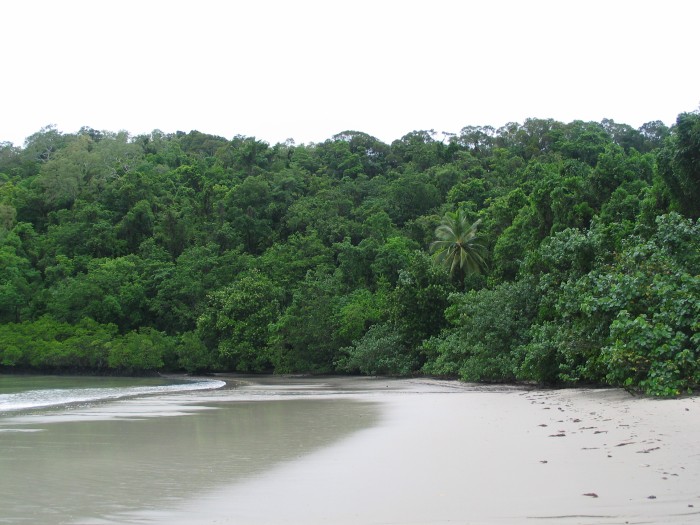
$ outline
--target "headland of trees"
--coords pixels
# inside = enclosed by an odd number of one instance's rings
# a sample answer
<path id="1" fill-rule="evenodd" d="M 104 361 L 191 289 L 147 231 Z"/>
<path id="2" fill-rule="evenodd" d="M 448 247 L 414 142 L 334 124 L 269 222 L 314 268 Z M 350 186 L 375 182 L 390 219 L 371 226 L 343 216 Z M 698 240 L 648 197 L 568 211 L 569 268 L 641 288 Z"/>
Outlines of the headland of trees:
<path id="1" fill-rule="evenodd" d="M 268 143 L 249 137 L 224 138 L 199 132 L 138 135 L 85 128 L 69 135 L 49 126 L 30 136 L 22 147 L 0 142 L 0 371 L 139 373 L 164 370 L 197 373 L 217 371 L 299 373 L 421 374 L 487 382 L 525 381 L 551 385 L 598 384 L 620 386 L 652 395 L 672 396 L 698 389 L 700 372 L 700 112 L 681 113 L 673 127 L 651 121 L 638 129 L 608 120 L 593 122 L 532 119 L 498 128 L 469 126 L 455 134 L 415 131 L 390 144 L 358 131 L 346 131 L 318 144 Z"/>

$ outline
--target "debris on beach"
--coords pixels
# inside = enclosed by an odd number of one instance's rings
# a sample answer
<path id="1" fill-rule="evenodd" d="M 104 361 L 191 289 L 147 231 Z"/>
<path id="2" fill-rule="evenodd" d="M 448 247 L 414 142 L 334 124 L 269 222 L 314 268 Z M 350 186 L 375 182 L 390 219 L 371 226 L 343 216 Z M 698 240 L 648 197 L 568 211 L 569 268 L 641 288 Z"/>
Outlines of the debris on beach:
<path id="1" fill-rule="evenodd" d="M 642 453 L 646 454 L 656 450 L 658 450 L 661 448 L 659 447 L 655 447 L 647 449 L 646 449 L 635 452 L 638 453 Z"/>

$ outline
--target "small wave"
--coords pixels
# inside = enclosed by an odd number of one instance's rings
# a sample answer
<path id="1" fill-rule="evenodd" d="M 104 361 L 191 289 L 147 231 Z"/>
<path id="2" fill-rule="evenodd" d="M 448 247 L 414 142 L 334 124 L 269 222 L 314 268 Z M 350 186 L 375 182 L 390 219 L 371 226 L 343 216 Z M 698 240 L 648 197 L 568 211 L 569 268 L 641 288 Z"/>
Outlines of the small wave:
<path id="1" fill-rule="evenodd" d="M 92 402 L 155 394 L 161 394 L 202 390 L 211 390 L 221 388 L 227 384 L 223 381 L 217 380 L 198 380 L 169 385 L 93 388 L 77 388 L 43 389 L 0 395 L 0 412 L 10 412 L 80 403 Z"/>

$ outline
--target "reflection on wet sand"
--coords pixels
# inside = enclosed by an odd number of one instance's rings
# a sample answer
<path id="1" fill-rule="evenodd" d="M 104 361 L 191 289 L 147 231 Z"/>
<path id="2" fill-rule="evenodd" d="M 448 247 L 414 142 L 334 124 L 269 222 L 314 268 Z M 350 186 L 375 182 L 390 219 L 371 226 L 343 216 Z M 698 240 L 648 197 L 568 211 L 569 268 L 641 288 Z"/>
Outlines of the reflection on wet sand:
<path id="1" fill-rule="evenodd" d="M 278 463 L 297 458 L 357 430 L 373 424 L 377 416 L 375 404 L 336 399 L 305 399 L 289 398 L 263 401 L 238 401 L 230 392 L 215 394 L 200 392 L 185 395 L 148 397 L 13 417 L 0 420 L 4 432 L 0 432 L 0 523 L 40 523 L 46 525 L 75 522 L 87 518 L 87 523 L 97 523 L 106 516 L 125 511 L 173 504 L 181 499 L 209 490 L 221 483 L 230 483 L 250 477 Z"/>

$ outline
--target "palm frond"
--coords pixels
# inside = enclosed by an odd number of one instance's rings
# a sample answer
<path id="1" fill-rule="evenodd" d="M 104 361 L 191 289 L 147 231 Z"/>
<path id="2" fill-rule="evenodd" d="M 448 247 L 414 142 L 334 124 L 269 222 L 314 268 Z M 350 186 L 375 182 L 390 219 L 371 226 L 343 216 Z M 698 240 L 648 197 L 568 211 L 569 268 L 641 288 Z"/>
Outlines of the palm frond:
<path id="1" fill-rule="evenodd" d="M 430 251 L 434 253 L 435 261 L 447 267 L 452 276 L 459 274 L 463 277 L 466 273 L 475 272 L 479 273 L 485 269 L 485 261 L 482 254 L 485 250 L 482 245 L 477 243 L 477 232 L 481 219 L 470 224 L 462 210 L 452 213 L 447 213 L 435 231 L 436 240 L 430 244 Z"/>

